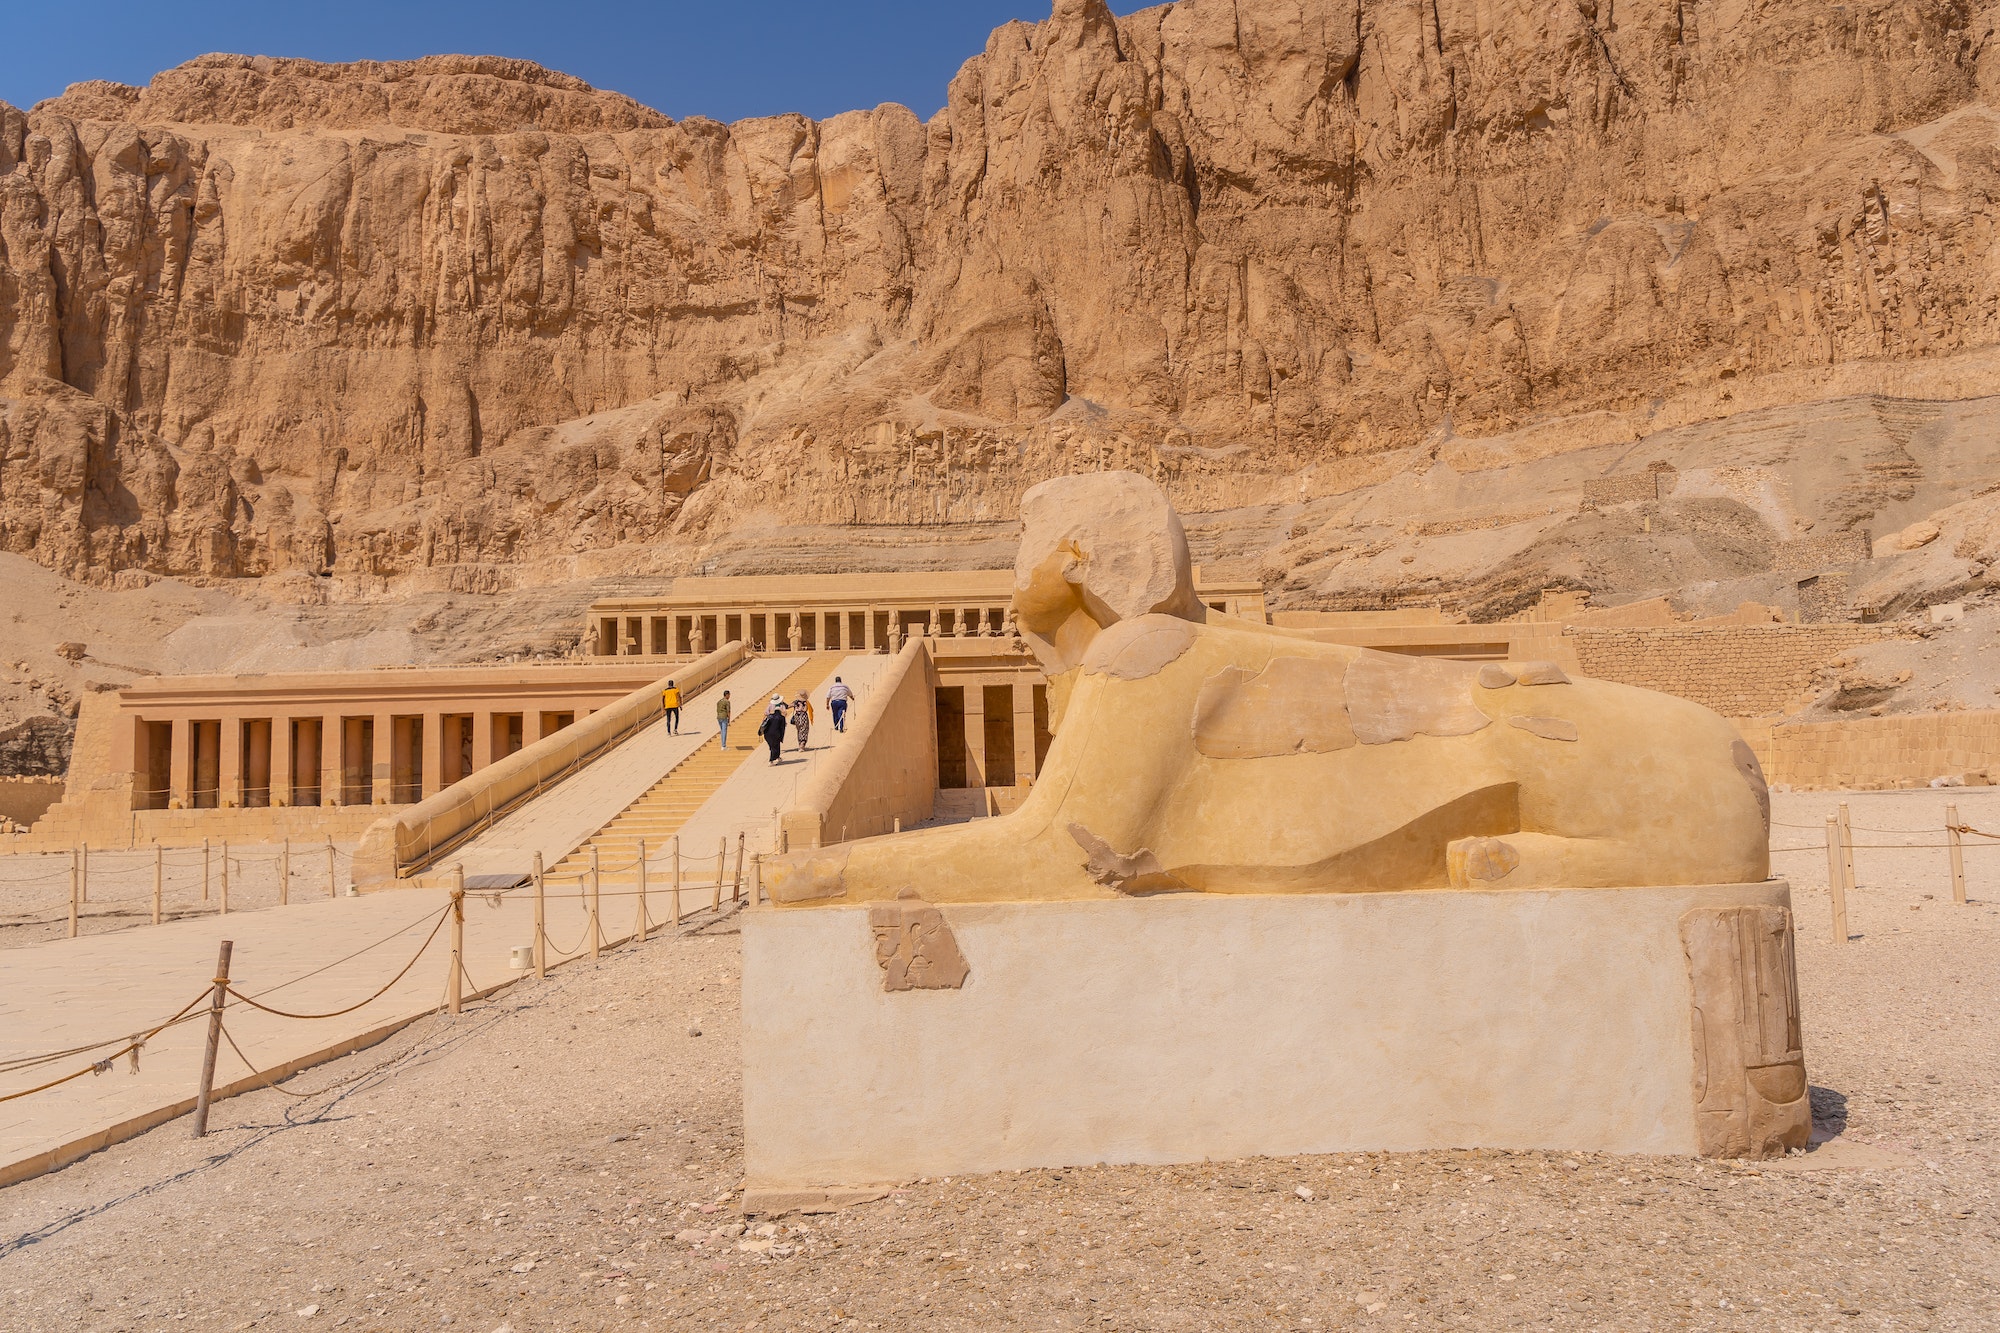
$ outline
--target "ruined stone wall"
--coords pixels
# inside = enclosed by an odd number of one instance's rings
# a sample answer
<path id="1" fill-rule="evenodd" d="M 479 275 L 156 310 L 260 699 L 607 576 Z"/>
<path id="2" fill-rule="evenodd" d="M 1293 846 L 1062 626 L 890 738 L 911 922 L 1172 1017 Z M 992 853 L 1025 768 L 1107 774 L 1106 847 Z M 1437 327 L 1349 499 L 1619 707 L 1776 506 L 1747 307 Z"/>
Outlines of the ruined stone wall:
<path id="1" fill-rule="evenodd" d="M 2000 711 L 1986 710 L 1779 725 L 1762 718 L 1734 718 L 1739 731 L 1757 753 L 1770 783 L 1800 789 L 1878 789 L 1923 786 L 1940 777 L 1965 779 L 1974 783 L 2000 781 Z"/>
<path id="2" fill-rule="evenodd" d="M 1866 561 L 1872 557 L 1872 539 L 1867 529 L 1807 534 L 1779 542 L 1774 561 L 1774 568 L 1781 570 L 1811 571 L 1824 569 L 1830 566 Z"/>
<path id="3" fill-rule="evenodd" d="M 1887 637 L 1885 628 L 1854 625 L 1772 625 L 1711 628 L 1570 628 L 1566 636 L 1574 642 L 1583 674 L 1678 695 L 1731 717 L 1752 717 L 1785 713 L 1810 692 L 1815 669 L 1849 647 Z"/>

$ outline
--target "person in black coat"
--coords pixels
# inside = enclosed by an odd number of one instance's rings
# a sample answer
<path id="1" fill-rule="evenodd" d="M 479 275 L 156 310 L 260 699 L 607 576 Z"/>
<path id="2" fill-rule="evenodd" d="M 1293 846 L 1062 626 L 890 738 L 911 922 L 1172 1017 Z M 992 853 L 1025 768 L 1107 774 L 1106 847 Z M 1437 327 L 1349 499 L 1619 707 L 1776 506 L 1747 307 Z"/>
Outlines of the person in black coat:
<path id="1" fill-rule="evenodd" d="M 759 734 L 765 741 L 769 750 L 768 762 L 774 764 L 780 761 L 780 754 L 787 727 L 787 717 L 783 707 L 772 707 L 766 714 L 759 728 Z"/>

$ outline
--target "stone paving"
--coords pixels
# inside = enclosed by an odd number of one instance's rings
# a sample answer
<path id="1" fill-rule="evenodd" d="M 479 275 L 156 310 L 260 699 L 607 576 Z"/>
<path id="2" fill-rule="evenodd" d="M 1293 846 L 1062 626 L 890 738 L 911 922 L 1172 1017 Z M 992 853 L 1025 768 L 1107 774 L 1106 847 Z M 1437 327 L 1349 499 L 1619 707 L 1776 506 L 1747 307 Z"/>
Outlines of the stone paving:
<path id="1" fill-rule="evenodd" d="M 444 1004 L 449 971 L 448 893 L 420 889 L 381 892 L 223 917 L 202 917 L 99 936 L 51 941 L 11 951 L 0 971 L 0 1062 L 144 1032 L 209 990 L 220 939 L 234 941 L 231 980 L 247 995 L 292 1013 L 315 1014 L 344 1009 L 373 994 L 414 958 L 414 964 L 380 996 L 339 1017 L 304 1020 L 266 1014 L 231 999 L 225 1027 L 258 1071 L 313 1062 L 328 1050 L 357 1049 Z M 109 1069 L 0 1106 L 0 1185 L 50 1169 L 189 1110 L 196 1090 L 207 1025 L 205 997 L 196 1018 L 160 1033 L 144 1044 L 135 1073 L 128 1058 L 115 1059 Z M 469 895 L 465 911 L 465 991 L 469 994 L 523 975 L 510 966 L 511 951 L 533 941 L 533 895 Z M 545 905 L 551 963 L 588 954 L 588 904 L 580 894 L 553 892 Z M 111 1046 L 0 1074 L 0 1097 L 58 1078 L 118 1050 Z M 600 930 L 607 942 L 629 938 L 637 924 L 637 900 L 628 890 L 602 894 Z M 261 1084 L 226 1043 L 218 1059 L 216 1086 L 231 1091 Z M 656 926 L 671 912 L 665 894 L 652 894 L 646 906 Z"/>

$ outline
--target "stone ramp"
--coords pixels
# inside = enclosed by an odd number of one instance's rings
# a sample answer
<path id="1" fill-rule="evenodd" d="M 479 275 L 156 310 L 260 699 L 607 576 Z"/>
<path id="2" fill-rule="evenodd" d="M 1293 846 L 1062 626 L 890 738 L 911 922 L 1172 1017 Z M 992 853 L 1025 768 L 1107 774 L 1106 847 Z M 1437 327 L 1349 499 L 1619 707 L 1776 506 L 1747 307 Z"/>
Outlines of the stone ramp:
<path id="1" fill-rule="evenodd" d="M 737 692 L 731 696 L 741 716 L 732 726 L 729 750 L 722 751 L 714 735 L 689 757 L 623 809 L 549 871 L 563 877 L 586 874 L 595 850 L 601 875 L 633 879 L 641 841 L 646 846 L 651 873 L 671 875 L 671 862 L 662 863 L 675 837 L 744 764 L 765 753 L 766 746 L 756 732 L 772 694 L 790 700 L 802 689 L 814 695 L 821 722 L 827 721 L 823 690 L 834 674 L 847 674 L 849 659 L 832 652 L 814 654 L 778 684 L 759 693 Z M 716 878 L 714 864 L 721 837 L 747 831 L 759 812 L 752 806 L 734 828 L 698 844 L 683 836 L 681 849 L 685 875 L 710 883 Z M 714 730 L 711 702 L 708 729 Z"/>
<path id="2" fill-rule="evenodd" d="M 706 747 L 712 751 L 716 737 L 714 706 L 721 690 L 729 689 L 735 703 L 767 696 L 813 659 L 792 655 L 752 659 L 702 692 L 683 700 L 680 733 L 669 735 L 663 718 L 595 760 L 575 774 L 505 816 L 466 845 L 438 859 L 427 871 L 423 881 L 435 886 L 452 865 L 462 865 L 467 876 L 530 873 L 535 853 L 540 852 L 545 866 L 555 866 L 623 810 Z"/>
<path id="3" fill-rule="evenodd" d="M 734 695 L 742 711 L 731 730 L 729 753 L 718 752 L 711 739 L 699 754 L 618 815 L 549 872 L 568 889 L 588 873 L 590 848 L 597 847 L 601 884 L 634 882 L 639 840 L 646 842 L 650 886 L 666 886 L 673 875 L 669 854 L 674 836 L 680 837 L 684 880 L 691 884 L 714 885 L 718 852 L 728 847 L 727 877 L 734 877 L 737 841 L 741 837 L 746 856 L 775 850 L 775 812 L 789 806 L 801 780 L 854 735 L 834 733 L 825 692 L 838 675 L 857 693 L 856 716 L 868 707 L 872 684 L 893 660 L 884 654 L 817 654 L 785 682 L 782 692 L 788 700 L 805 687 L 813 701 L 817 717 L 806 752 L 797 751 L 788 737 L 780 764 L 769 764 L 765 744 L 754 731 L 774 690 Z"/>

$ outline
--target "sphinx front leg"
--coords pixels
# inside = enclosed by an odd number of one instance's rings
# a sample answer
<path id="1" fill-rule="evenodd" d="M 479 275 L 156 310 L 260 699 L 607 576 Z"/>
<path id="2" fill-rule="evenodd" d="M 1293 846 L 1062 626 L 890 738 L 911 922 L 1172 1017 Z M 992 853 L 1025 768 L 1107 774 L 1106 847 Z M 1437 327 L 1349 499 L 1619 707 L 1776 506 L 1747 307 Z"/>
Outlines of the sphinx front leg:
<path id="1" fill-rule="evenodd" d="M 1049 838 L 1046 824 L 1023 820 L 1017 813 L 951 826 L 876 837 L 765 859 L 763 883 L 775 903 L 783 905 L 810 905 L 830 901 L 860 902 L 895 899 L 905 888 L 929 902 L 966 902 L 1074 898 L 1109 896 L 1085 871 L 1085 857 L 1073 840 Z"/>

